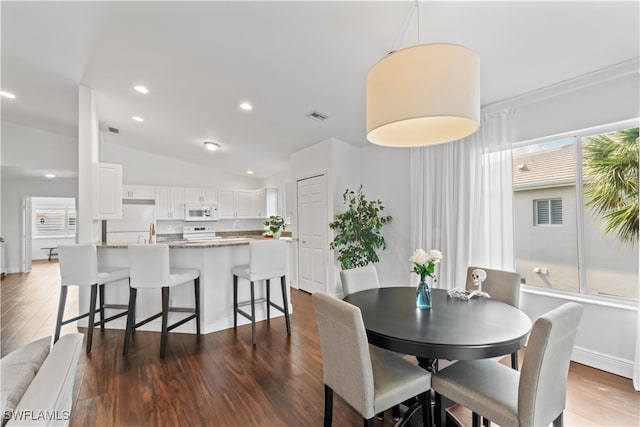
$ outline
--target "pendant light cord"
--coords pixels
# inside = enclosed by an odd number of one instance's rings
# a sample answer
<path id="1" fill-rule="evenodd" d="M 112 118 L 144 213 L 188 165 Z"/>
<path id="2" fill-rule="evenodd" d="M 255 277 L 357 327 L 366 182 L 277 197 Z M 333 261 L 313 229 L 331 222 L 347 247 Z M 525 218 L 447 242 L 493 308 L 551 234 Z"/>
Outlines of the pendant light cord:
<path id="1" fill-rule="evenodd" d="M 418 0 L 415 0 L 415 11 L 417 22 L 417 44 L 420 45 L 420 9 Z"/>
<path id="2" fill-rule="evenodd" d="M 405 22 L 403 26 L 404 30 L 399 34 L 397 40 L 394 42 L 392 51 L 387 52 L 390 54 L 402 48 L 403 43 L 411 25 L 414 15 L 417 15 L 418 32 L 417 39 L 419 45 L 420 43 L 420 33 L 419 10 L 419 5 L 417 0 L 415 0 L 412 10 L 405 19 Z"/>

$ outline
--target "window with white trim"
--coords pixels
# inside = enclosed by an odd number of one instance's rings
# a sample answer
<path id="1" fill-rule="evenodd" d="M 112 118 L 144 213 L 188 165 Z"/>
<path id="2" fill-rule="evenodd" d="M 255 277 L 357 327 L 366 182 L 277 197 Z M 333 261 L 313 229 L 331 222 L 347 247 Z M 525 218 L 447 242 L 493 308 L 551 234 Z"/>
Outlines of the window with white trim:
<path id="1" fill-rule="evenodd" d="M 562 198 L 558 199 L 550 199 L 534 200 L 535 210 L 536 225 L 563 225 L 562 204 Z"/>
<path id="2" fill-rule="evenodd" d="M 37 207 L 34 212 L 34 232 L 33 237 L 75 237 L 76 233 L 76 213 L 75 208 L 69 207 Z"/>
<path id="3" fill-rule="evenodd" d="M 598 296 L 637 299 L 639 294 L 638 285 L 639 246 L 638 237 L 638 168 L 638 128 L 620 125 L 614 125 L 586 130 L 562 137 L 545 138 L 513 145 L 513 185 L 515 269 L 521 275 L 524 284 L 546 290 Z"/>

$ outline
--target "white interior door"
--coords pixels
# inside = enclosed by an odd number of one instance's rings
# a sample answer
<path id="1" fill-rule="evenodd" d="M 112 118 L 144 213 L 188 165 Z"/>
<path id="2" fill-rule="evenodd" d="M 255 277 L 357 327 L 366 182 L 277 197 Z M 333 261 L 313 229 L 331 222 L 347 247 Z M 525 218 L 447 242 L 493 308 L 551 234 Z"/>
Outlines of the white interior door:
<path id="1" fill-rule="evenodd" d="M 21 272 L 30 272 L 32 268 L 32 201 L 31 197 L 24 197 L 22 205 L 22 219 L 21 223 L 22 233 L 22 237 L 20 257 L 20 262 Z"/>
<path id="2" fill-rule="evenodd" d="M 328 225 L 326 211 L 326 180 L 324 175 L 314 177 L 297 181 L 297 191 L 298 230 L 299 242 L 298 246 L 299 278 L 299 288 L 312 293 L 317 291 L 326 292 L 327 284 L 327 256 L 328 252 L 327 233 Z"/>

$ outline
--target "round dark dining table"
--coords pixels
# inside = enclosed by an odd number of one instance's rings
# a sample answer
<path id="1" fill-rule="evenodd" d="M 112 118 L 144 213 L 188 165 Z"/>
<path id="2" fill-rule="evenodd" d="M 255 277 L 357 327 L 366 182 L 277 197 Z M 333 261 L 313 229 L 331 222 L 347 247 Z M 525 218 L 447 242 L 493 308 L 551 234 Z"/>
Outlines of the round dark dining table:
<path id="1" fill-rule="evenodd" d="M 517 308 L 489 298 L 475 298 L 464 300 L 449 297 L 445 289 L 432 289 L 432 308 L 424 310 L 416 307 L 416 287 L 387 287 L 366 290 L 349 295 L 343 300 L 360 308 L 369 342 L 374 345 L 397 352 L 416 356 L 421 367 L 436 373 L 438 366 L 438 359 L 463 360 L 489 358 L 513 353 L 523 347 L 532 324 L 528 316 Z M 415 403 L 407 411 L 397 425 L 404 427 L 421 426 L 421 404 Z M 459 422 L 447 412 L 446 426 L 460 426 Z M 436 425 L 441 425 L 440 417 L 436 414 Z"/>
<path id="2" fill-rule="evenodd" d="M 532 324 L 528 316 L 517 308 L 489 298 L 474 298 L 467 301 L 450 297 L 445 289 L 432 289 L 432 308 L 424 310 L 415 306 L 416 291 L 415 287 L 387 287 L 366 290 L 349 295 L 344 300 L 360 308 L 369 342 L 374 345 L 397 352 L 417 356 L 418 358 L 460 360 L 479 359 L 505 355 L 516 351 L 523 347 Z"/>

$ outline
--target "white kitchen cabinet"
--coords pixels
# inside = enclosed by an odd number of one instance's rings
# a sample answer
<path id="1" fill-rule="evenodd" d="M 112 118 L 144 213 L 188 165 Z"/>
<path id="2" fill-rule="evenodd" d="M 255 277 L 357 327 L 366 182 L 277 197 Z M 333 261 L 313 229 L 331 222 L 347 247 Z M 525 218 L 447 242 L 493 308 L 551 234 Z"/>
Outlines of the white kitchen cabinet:
<path id="1" fill-rule="evenodd" d="M 256 191 L 252 190 L 238 190 L 235 192 L 236 196 L 235 200 L 236 202 L 236 218 L 258 218 L 258 205 L 256 195 Z"/>
<path id="2" fill-rule="evenodd" d="M 219 198 L 218 209 L 220 219 L 225 219 L 236 218 L 236 212 L 235 191 L 231 190 L 220 190 L 218 194 Z"/>
<path id="3" fill-rule="evenodd" d="M 123 199 L 153 200 L 155 200 L 156 194 L 155 187 L 146 185 L 123 185 Z"/>
<path id="4" fill-rule="evenodd" d="M 238 218 L 267 218 L 271 215 L 277 215 L 277 188 L 266 188 L 258 190 L 219 190 L 219 215 L 221 219 Z"/>
<path id="5" fill-rule="evenodd" d="M 279 215 L 278 208 L 278 188 L 265 188 L 260 190 L 259 207 L 259 218 L 269 218 L 270 216 L 274 216 Z"/>
<path id="6" fill-rule="evenodd" d="M 93 219 L 97 220 L 122 219 L 122 165 L 117 164 L 99 163 L 94 164 L 93 185 L 94 189 L 93 198 Z"/>
<path id="7" fill-rule="evenodd" d="M 185 188 L 185 203 L 195 203 L 218 204 L 218 190 L 213 188 Z"/>
<path id="8" fill-rule="evenodd" d="M 185 193 L 185 189 L 182 187 L 156 187 L 156 204 L 156 220 L 184 220 Z"/>
<path id="9" fill-rule="evenodd" d="M 264 188 L 256 191 L 257 214 L 258 218 L 268 218 L 271 216 L 279 215 L 278 208 L 278 192 L 277 188 Z"/>

